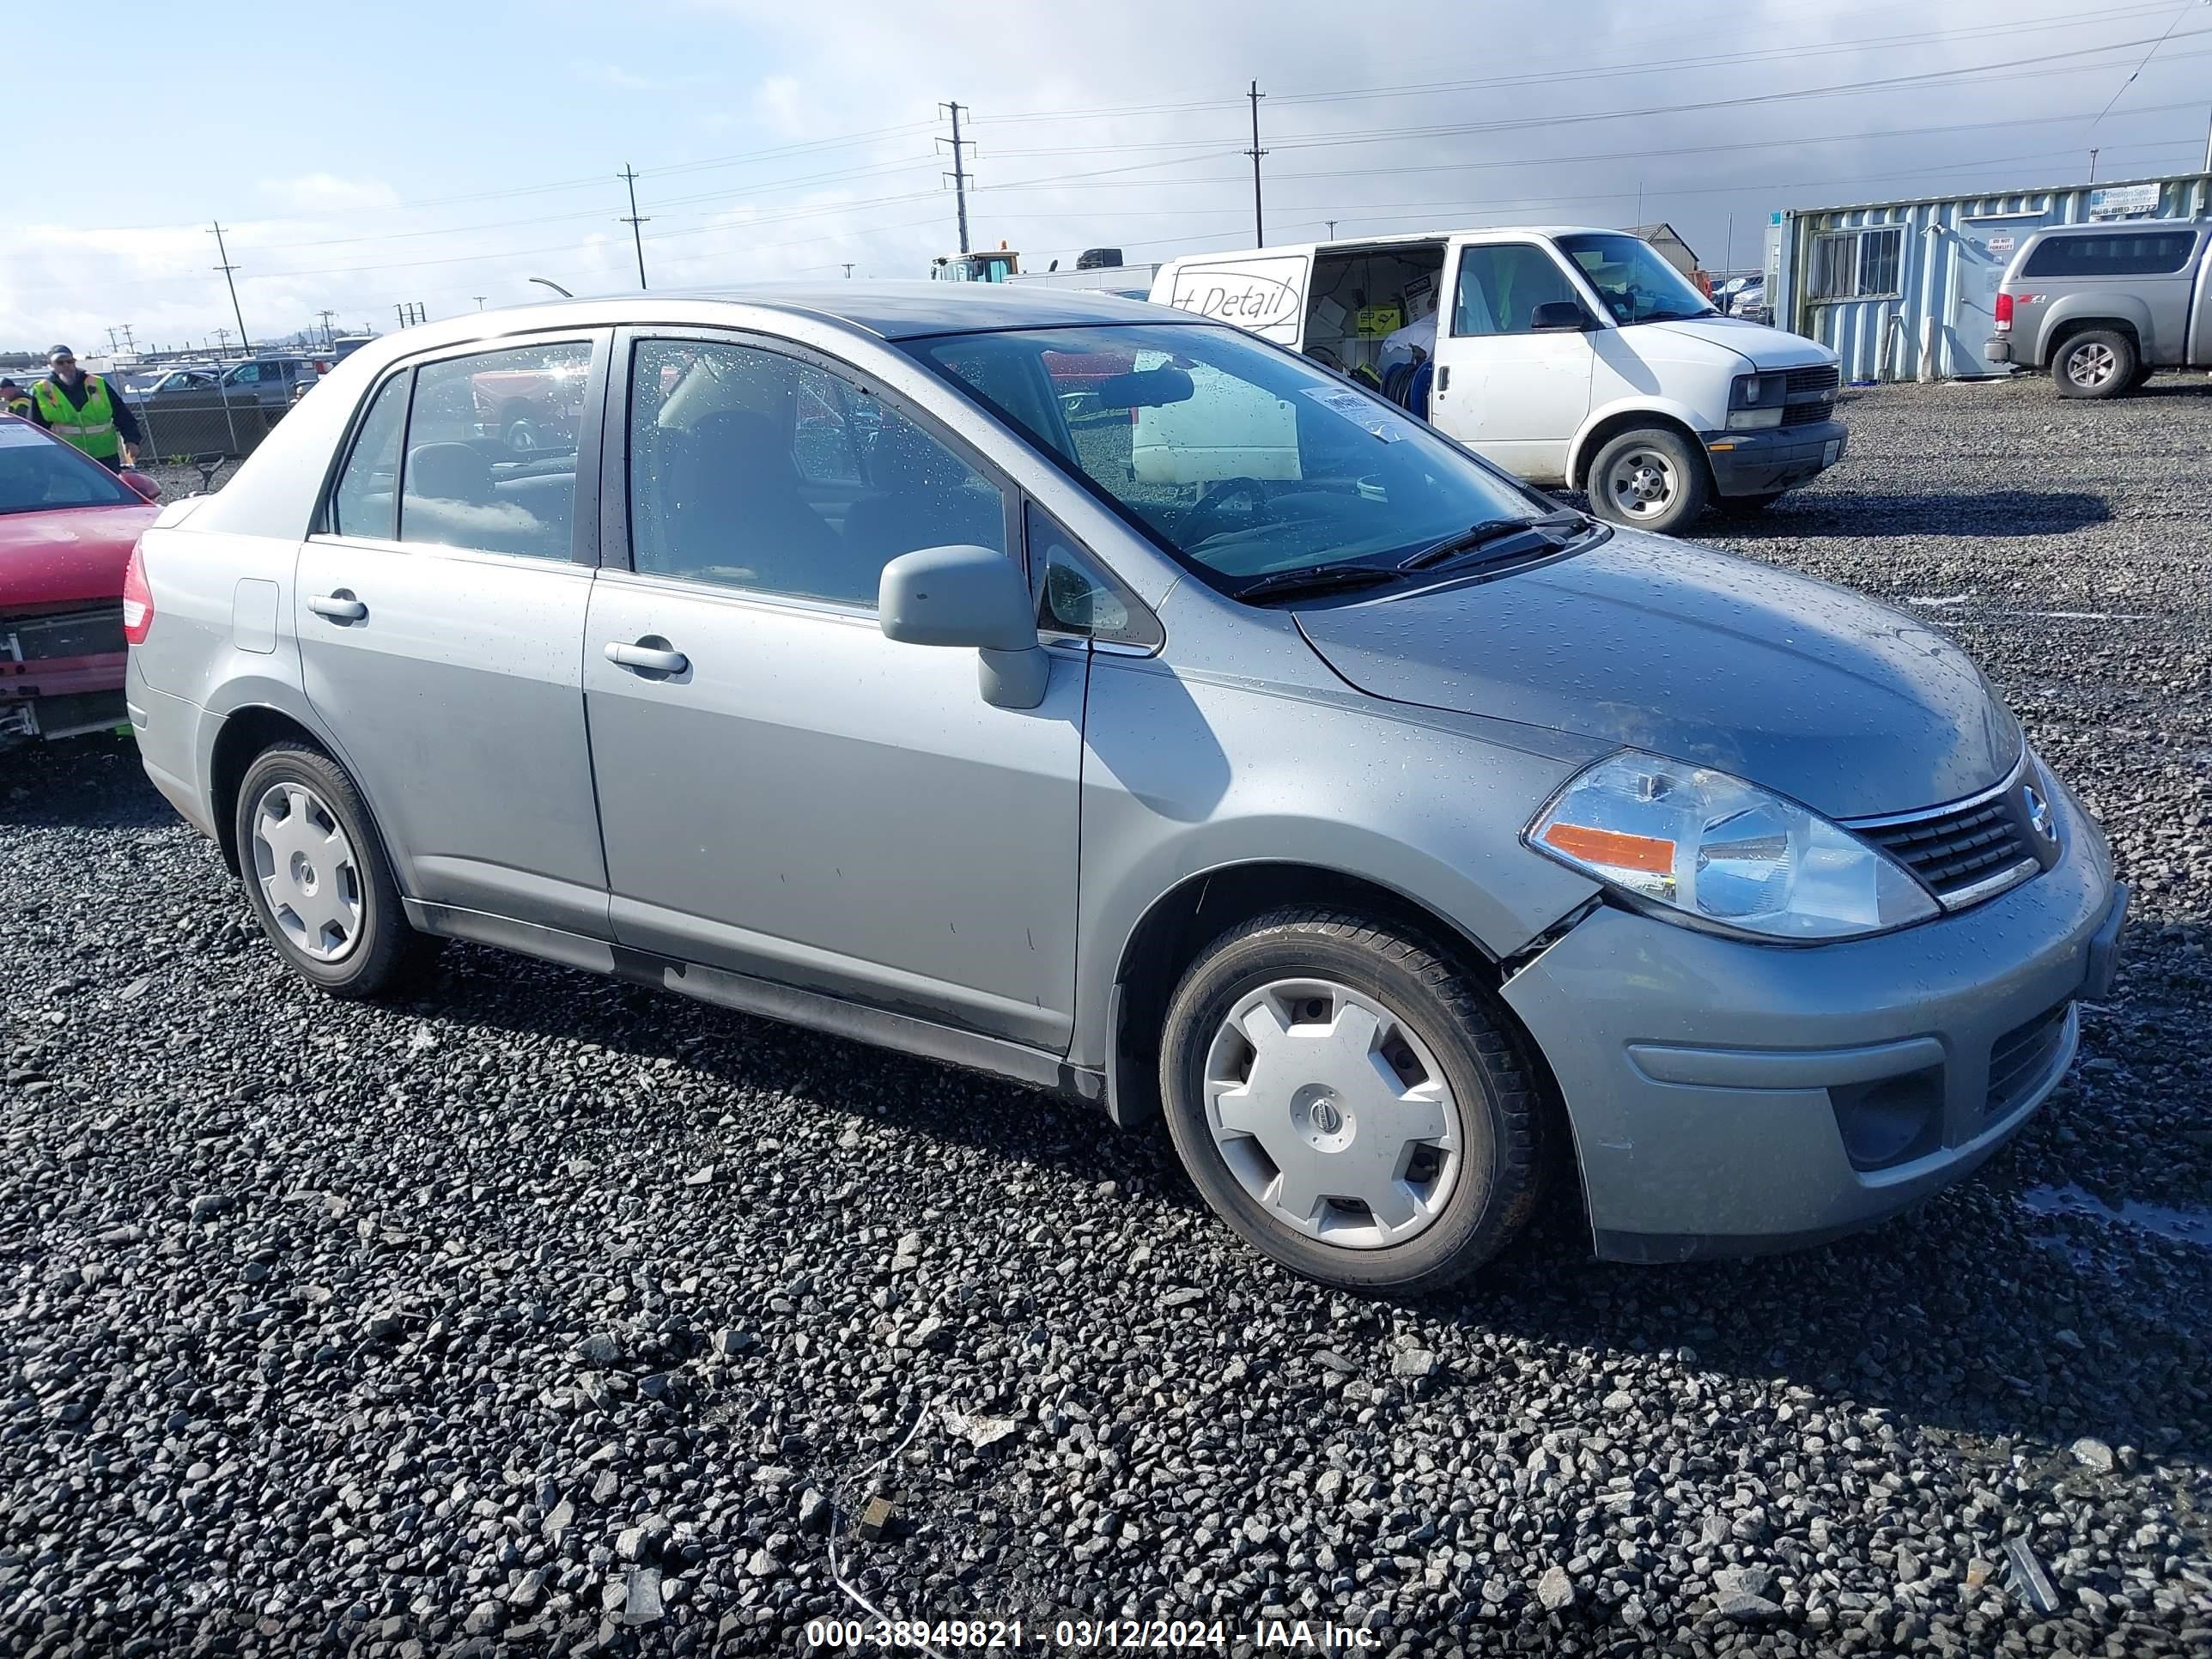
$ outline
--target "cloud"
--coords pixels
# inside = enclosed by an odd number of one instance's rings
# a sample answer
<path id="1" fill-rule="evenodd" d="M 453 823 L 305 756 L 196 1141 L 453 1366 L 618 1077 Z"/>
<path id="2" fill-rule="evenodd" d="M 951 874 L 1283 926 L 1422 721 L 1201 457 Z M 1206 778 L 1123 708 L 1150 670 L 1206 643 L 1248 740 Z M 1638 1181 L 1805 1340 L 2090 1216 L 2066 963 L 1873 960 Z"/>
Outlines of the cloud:
<path id="1" fill-rule="evenodd" d="M 574 65 L 574 72 L 579 79 L 620 91 L 632 93 L 664 90 L 676 82 L 667 76 L 647 76 L 611 63 L 580 62 Z"/>
<path id="2" fill-rule="evenodd" d="M 391 207 L 400 198 L 388 184 L 372 180 L 349 180 L 327 173 L 318 172 L 289 179 L 261 179 L 258 187 L 264 196 L 278 205 L 302 212 L 314 212 Z"/>

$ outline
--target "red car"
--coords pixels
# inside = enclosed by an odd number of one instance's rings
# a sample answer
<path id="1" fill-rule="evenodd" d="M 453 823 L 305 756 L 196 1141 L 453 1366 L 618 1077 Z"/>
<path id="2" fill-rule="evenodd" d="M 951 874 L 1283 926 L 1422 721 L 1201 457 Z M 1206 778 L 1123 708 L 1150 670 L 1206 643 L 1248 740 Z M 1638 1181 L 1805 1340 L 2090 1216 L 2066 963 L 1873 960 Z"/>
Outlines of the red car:
<path id="1" fill-rule="evenodd" d="M 0 747 L 24 738 L 64 737 L 112 727 L 125 721 L 125 575 L 133 545 L 156 515 L 157 484 L 135 471 L 118 477 L 29 422 L 0 415 Z"/>

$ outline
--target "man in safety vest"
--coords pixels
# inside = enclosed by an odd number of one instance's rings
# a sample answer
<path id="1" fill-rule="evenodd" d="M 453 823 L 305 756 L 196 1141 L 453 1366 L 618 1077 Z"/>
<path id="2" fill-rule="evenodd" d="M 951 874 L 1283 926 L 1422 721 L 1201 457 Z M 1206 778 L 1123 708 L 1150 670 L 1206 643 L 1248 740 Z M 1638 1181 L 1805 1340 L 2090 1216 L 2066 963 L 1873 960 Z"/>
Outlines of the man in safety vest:
<path id="1" fill-rule="evenodd" d="M 70 347 L 58 344 L 49 352 L 50 374 L 33 386 L 31 419 L 114 472 L 135 462 L 135 446 L 143 441 L 136 415 L 120 397 L 112 393 L 103 378 L 81 370 Z"/>
<path id="2" fill-rule="evenodd" d="M 32 400 L 12 379 L 0 377 L 0 412 L 27 419 L 31 417 L 33 410 Z"/>

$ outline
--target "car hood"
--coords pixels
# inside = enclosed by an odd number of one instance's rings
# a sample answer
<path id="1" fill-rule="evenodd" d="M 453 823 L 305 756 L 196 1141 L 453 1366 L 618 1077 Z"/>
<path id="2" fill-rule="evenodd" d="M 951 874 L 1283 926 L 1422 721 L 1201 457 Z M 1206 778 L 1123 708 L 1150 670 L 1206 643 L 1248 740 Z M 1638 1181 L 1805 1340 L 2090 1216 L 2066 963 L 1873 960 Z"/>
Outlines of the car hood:
<path id="1" fill-rule="evenodd" d="M 149 505 L 60 508 L 29 513 L 0 514 L 0 609 L 15 609 L 76 602 L 120 599 L 125 564 L 139 534 L 154 522 L 159 508 Z"/>
<path id="2" fill-rule="evenodd" d="M 1387 700 L 1539 726 L 1717 768 L 1840 818 L 1911 811 L 1966 796 L 2002 781 L 2019 757 L 2019 726 L 1969 659 L 1945 636 L 1913 617 L 1829 585 L 1699 547 L 1632 532 L 1620 532 L 1575 556 L 1488 580 L 1299 611 L 1296 619 L 1310 643 L 1339 675 L 1362 691 Z"/>
<path id="3" fill-rule="evenodd" d="M 1831 349 L 1799 335 L 1741 319 L 1717 316 L 1680 321 L 1635 325 L 1635 333 L 1650 331 L 1737 354 L 1759 368 L 1784 368 L 1836 364 L 1838 357 Z"/>

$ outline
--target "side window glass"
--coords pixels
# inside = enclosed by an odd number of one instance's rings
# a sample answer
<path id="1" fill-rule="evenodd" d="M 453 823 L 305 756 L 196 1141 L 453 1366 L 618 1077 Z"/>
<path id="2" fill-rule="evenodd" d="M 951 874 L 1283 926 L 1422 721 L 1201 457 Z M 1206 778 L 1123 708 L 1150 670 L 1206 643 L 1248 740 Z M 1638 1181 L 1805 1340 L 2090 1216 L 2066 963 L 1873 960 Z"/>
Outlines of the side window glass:
<path id="1" fill-rule="evenodd" d="M 1546 303 L 1578 300 L 1565 272 L 1543 249 L 1523 244 L 1501 244 L 1466 248 L 1462 255 L 1451 331 L 1456 337 L 1528 333 L 1535 307 Z"/>
<path id="2" fill-rule="evenodd" d="M 587 343 L 572 342 L 494 351 L 430 363 L 419 368 L 407 437 L 398 539 L 566 562 L 573 556 L 577 434 L 592 349 Z"/>
<path id="3" fill-rule="evenodd" d="M 244 385 L 257 384 L 260 377 L 260 368 L 258 363 L 246 363 L 239 367 L 232 374 L 232 383 Z"/>
<path id="4" fill-rule="evenodd" d="M 1025 533 L 1032 582 L 1038 594 L 1038 624 L 1041 631 L 1079 635 L 1103 641 L 1153 647 L 1162 641 L 1156 620 L 1083 551 L 1059 526 L 1031 503 L 1025 511 Z"/>
<path id="5" fill-rule="evenodd" d="M 631 545 L 637 570 L 752 590 L 873 607 L 884 565 L 902 553 L 945 544 L 975 544 L 1006 552 L 1004 497 L 998 488 L 933 437 L 842 377 L 760 347 L 678 341 L 641 343 L 632 364 L 629 454 Z"/>
<path id="6" fill-rule="evenodd" d="M 332 498 L 331 529 L 336 534 L 386 540 L 395 538 L 398 480 L 410 375 L 404 370 L 385 380 L 361 426 Z"/>

